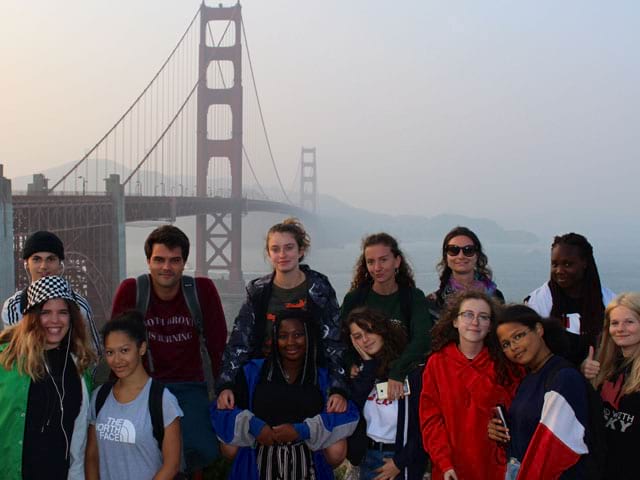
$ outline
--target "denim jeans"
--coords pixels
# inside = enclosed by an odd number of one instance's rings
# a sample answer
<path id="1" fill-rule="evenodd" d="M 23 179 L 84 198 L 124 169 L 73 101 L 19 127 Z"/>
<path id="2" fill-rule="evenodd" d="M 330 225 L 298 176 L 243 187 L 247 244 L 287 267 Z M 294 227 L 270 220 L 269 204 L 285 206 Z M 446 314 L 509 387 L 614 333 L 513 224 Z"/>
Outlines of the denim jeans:
<path id="1" fill-rule="evenodd" d="M 371 480 L 380 475 L 374 471 L 384 465 L 383 458 L 392 458 L 396 452 L 390 451 L 382 451 L 375 449 L 368 449 L 364 459 L 360 465 L 360 480 Z"/>
<path id="2" fill-rule="evenodd" d="M 187 472 L 192 472 L 203 468 L 213 462 L 217 457 L 219 453 L 217 438 L 210 421 L 208 408 L 209 402 L 206 382 L 181 382 L 179 383 L 169 383 L 165 385 L 175 396 L 184 414 L 181 421 L 183 456 L 182 460 L 186 465 Z"/>
<path id="3" fill-rule="evenodd" d="M 505 480 L 515 480 L 518 474 L 521 465 L 519 461 L 511 456 L 507 465 L 505 477 Z"/>

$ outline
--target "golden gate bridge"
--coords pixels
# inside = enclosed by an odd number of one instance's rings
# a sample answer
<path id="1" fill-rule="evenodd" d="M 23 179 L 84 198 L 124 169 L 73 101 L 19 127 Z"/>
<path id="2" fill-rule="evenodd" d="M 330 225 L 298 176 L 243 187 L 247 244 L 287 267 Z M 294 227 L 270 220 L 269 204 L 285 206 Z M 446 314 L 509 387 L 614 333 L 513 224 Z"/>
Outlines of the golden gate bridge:
<path id="1" fill-rule="evenodd" d="M 26 192 L 13 192 L 0 167 L 0 293 L 4 298 L 29 282 L 22 267 L 21 254 L 25 239 L 36 230 L 50 230 L 59 235 L 65 244 L 65 274 L 77 291 L 89 299 L 99 325 L 108 318 L 113 292 L 126 275 L 125 252 L 125 223 L 149 220 L 174 221 L 177 217 L 196 216 L 195 275 L 221 274 L 229 291 L 239 291 L 243 286 L 241 248 L 242 216 L 249 212 L 272 212 L 304 217 L 315 213 L 317 200 L 316 149 L 302 147 L 294 185 L 285 190 L 276 164 L 261 105 L 239 3 L 230 7 L 208 7 L 203 2 L 174 48 L 144 89 L 104 135 L 67 171 L 58 178 L 51 179 L 36 173 Z M 244 97 L 242 69 L 245 58 L 249 69 L 250 96 Z M 267 188 L 261 179 L 270 178 L 277 187 Z M 297 196 L 292 194 L 297 183 Z"/>

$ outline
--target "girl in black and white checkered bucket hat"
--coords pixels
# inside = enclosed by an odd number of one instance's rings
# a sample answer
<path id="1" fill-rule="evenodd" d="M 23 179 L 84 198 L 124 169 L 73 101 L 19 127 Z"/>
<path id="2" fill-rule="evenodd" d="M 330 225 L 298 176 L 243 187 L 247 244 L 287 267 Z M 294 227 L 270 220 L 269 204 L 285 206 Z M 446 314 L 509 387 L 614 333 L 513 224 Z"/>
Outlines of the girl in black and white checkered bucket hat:
<path id="1" fill-rule="evenodd" d="M 0 431 L 4 433 L 0 437 L 0 469 L 3 479 L 44 478 L 58 478 L 79 479 L 84 478 L 83 464 L 85 439 L 88 426 L 90 372 L 88 367 L 96 360 L 89 342 L 84 323 L 71 289 L 66 280 L 57 276 L 47 276 L 31 284 L 27 291 L 28 302 L 24 316 L 20 322 L 0 332 Z M 63 299 L 63 304 L 53 300 Z"/>
<path id="2" fill-rule="evenodd" d="M 29 312 L 35 307 L 42 304 L 47 301 L 53 299 L 63 299 L 71 301 L 75 304 L 76 300 L 69 284 L 65 279 L 59 276 L 46 276 L 29 285 L 27 292 L 27 305 L 25 309 L 25 313 Z"/>

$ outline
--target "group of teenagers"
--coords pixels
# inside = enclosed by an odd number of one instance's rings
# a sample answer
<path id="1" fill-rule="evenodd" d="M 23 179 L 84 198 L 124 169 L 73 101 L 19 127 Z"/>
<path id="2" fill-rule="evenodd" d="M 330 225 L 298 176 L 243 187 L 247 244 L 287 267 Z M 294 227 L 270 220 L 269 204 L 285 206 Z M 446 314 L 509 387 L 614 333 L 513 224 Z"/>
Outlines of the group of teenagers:
<path id="1" fill-rule="evenodd" d="M 87 303 L 63 277 L 64 247 L 52 232 L 36 232 L 24 243 L 23 258 L 32 283 L 4 302 L 0 340 L 0 466 L 3 478 L 142 479 L 200 478 L 201 469 L 220 454 L 232 461 L 229 479 L 328 479 L 347 458 L 359 479 L 421 479 L 429 471 L 433 480 L 637 478 L 633 456 L 640 432 L 634 416 L 640 415 L 640 293 L 614 294 L 601 284 L 591 244 L 582 235 L 571 233 L 553 238 L 550 279 L 519 304 L 505 304 L 477 234 L 465 227 L 455 227 L 443 239 L 438 290 L 427 295 L 415 286 L 413 271 L 395 238 L 383 232 L 365 237 L 349 291 L 340 306 L 328 278 L 302 263 L 311 246 L 309 236 L 296 218 L 272 226 L 266 234 L 266 255 L 274 271 L 247 284 L 247 296 L 228 336 L 218 292 L 210 279 L 183 275 L 190 244 L 183 232 L 170 224 L 155 229 L 144 244 L 150 274 L 124 280 L 114 296 L 111 318 L 98 335 Z M 94 368 L 100 356 L 112 372 L 107 382 L 94 388 Z"/>

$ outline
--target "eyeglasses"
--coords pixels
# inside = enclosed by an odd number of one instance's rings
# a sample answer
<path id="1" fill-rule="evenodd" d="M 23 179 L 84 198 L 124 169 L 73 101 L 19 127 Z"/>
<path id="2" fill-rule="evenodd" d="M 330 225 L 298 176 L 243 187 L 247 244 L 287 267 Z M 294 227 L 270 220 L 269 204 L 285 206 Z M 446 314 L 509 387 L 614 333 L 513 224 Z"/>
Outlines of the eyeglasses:
<path id="1" fill-rule="evenodd" d="M 503 351 L 506 351 L 520 343 L 520 342 L 531 330 L 524 330 L 513 335 L 510 340 L 503 341 L 500 345 Z"/>
<path id="2" fill-rule="evenodd" d="M 458 317 L 466 323 L 471 323 L 475 319 L 477 319 L 479 323 L 490 323 L 491 319 L 490 315 L 483 313 L 475 314 L 472 310 L 469 310 L 458 313 Z"/>
<path id="3" fill-rule="evenodd" d="M 450 256 L 456 257 L 462 250 L 464 257 L 472 257 L 477 253 L 477 249 L 475 245 L 471 245 L 461 246 L 449 244 L 445 248 L 446 253 Z"/>

